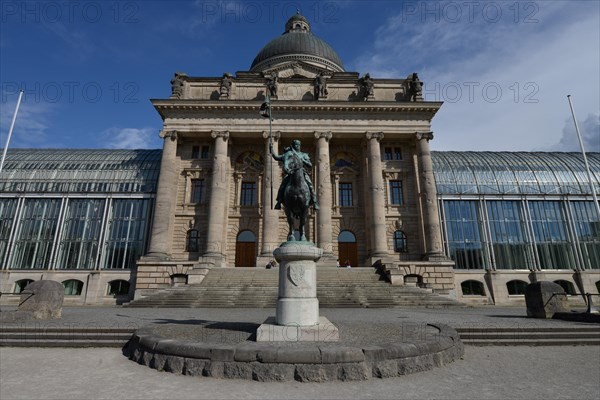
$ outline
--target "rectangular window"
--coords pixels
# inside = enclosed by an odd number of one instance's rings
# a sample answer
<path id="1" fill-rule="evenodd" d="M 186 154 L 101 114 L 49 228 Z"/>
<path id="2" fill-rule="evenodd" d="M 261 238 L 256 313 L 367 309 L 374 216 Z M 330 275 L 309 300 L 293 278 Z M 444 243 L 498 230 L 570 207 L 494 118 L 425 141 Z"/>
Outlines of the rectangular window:
<path id="1" fill-rule="evenodd" d="M 17 199 L 11 199 L 0 199 L 0 266 L 2 265 L 4 258 L 7 253 L 7 250 L 12 227 L 17 205 Z"/>
<path id="2" fill-rule="evenodd" d="M 487 201 L 487 207 L 492 244 L 492 250 L 494 255 L 495 263 L 497 269 L 530 269 L 533 265 L 532 256 L 525 231 L 522 204 L 520 201 Z"/>
<path id="3" fill-rule="evenodd" d="M 146 239 L 148 235 L 148 230 L 151 201 L 147 199 L 113 199 L 108 225 L 104 253 L 105 251 L 103 267 L 107 269 L 126 269 L 133 268 L 137 259 L 144 254 L 145 250 Z"/>
<path id="4" fill-rule="evenodd" d="M 191 157 L 193 159 L 198 159 L 200 156 L 200 146 L 192 146 L 192 150 Z"/>
<path id="5" fill-rule="evenodd" d="M 393 158 L 392 148 L 390 147 L 386 147 L 384 150 L 384 160 L 389 161 L 387 160 L 392 160 Z"/>
<path id="6" fill-rule="evenodd" d="M 352 183 L 340 183 L 339 186 L 339 206 L 344 207 L 348 207 L 353 206 L 353 198 Z"/>
<path id="7" fill-rule="evenodd" d="M 393 181 L 389 181 L 390 199 L 390 203 L 394 205 L 401 205 L 403 204 L 403 200 L 402 181 L 398 180 L 391 180 Z"/>
<path id="8" fill-rule="evenodd" d="M 47 269 L 49 266 L 53 242 L 55 237 L 60 209 L 61 199 L 30 198 L 25 200 L 24 208 L 20 222 L 16 240 L 14 258 L 11 263 L 10 268 L 19 269 Z"/>
<path id="9" fill-rule="evenodd" d="M 583 257 L 586 269 L 600 269 L 600 220 L 594 206 L 594 202 L 575 201 L 571 203 L 571 208 L 579 244 Z"/>
<path id="10" fill-rule="evenodd" d="M 191 182 L 191 195 L 190 202 L 198 204 L 202 202 L 202 197 L 204 189 L 204 179 L 192 179 Z"/>
<path id="11" fill-rule="evenodd" d="M 478 201 L 453 201 L 444 201 L 444 206 L 445 220 L 447 236 L 446 241 L 449 251 L 451 259 L 455 261 L 457 269 L 483 269 L 486 265 L 484 254 L 484 244 L 481 231 L 482 223 Z"/>
<path id="12" fill-rule="evenodd" d="M 201 158 L 204 159 L 210 158 L 209 157 L 209 146 L 202 146 L 201 154 Z"/>
<path id="13" fill-rule="evenodd" d="M 67 214 L 62 229 L 62 239 L 60 245 L 60 257 L 57 267 L 61 269 L 91 269 L 95 268 L 99 245 L 100 234 L 104 209 L 104 199 L 71 199 L 68 204 Z"/>
<path id="14" fill-rule="evenodd" d="M 396 147 L 394 149 L 394 159 L 397 160 L 402 160 L 401 149 L 402 148 Z"/>
<path id="15" fill-rule="evenodd" d="M 241 194 L 240 203 L 241 206 L 252 206 L 256 204 L 256 182 L 242 182 Z"/>
<path id="16" fill-rule="evenodd" d="M 563 203 L 559 201 L 531 201 L 528 203 L 533 229 L 533 234 L 535 239 L 538 258 L 542 269 L 575 269 L 574 249 L 572 241 L 569 237 Z"/>

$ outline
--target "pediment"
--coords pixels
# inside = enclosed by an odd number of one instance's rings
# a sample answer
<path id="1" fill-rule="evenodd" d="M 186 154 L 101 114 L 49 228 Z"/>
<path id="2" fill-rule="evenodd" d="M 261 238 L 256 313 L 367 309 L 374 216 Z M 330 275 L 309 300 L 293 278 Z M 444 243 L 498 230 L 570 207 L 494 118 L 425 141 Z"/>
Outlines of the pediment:
<path id="1" fill-rule="evenodd" d="M 300 61 L 295 60 L 295 61 L 283 63 L 276 66 L 265 71 L 265 74 L 268 74 L 272 72 L 276 72 L 280 78 L 302 77 L 309 78 L 314 78 L 321 70 L 310 64 Z"/>

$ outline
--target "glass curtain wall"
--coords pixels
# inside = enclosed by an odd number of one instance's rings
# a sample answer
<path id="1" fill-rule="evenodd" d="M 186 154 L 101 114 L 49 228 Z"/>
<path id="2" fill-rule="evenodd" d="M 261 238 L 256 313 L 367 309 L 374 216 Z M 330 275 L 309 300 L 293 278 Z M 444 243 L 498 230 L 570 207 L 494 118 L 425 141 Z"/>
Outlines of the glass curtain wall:
<path id="1" fill-rule="evenodd" d="M 52 254 L 52 248 L 55 237 L 61 204 L 61 199 L 29 198 L 25 200 L 15 243 L 15 248 L 14 255 L 8 267 L 12 269 L 46 269 L 50 267 L 50 261 Z"/>
<path id="2" fill-rule="evenodd" d="M 12 198 L 10 199 L 0 199 L 0 266 L 2 266 L 8 250 L 8 246 L 10 238 L 14 217 L 16 211 L 17 203 L 17 199 Z"/>
<path id="3" fill-rule="evenodd" d="M 60 245 L 60 258 L 57 265 L 58 268 L 67 269 L 91 269 L 95 268 L 99 247 L 99 242 L 101 231 L 105 200 L 101 199 L 74 199 L 69 200 L 68 207 L 62 230 L 62 237 Z"/>
<path id="4" fill-rule="evenodd" d="M 525 220 L 521 201 L 487 201 L 486 206 L 488 214 L 494 263 L 497 269 L 529 269 L 533 267 L 533 262 L 524 224 Z"/>
<path id="5" fill-rule="evenodd" d="M 455 261 L 457 269 L 482 269 L 486 267 L 484 252 L 484 244 L 482 238 L 482 221 L 480 213 L 478 201 L 452 200 L 444 200 L 444 206 L 445 220 L 447 236 L 446 243 L 449 249 L 450 257 Z"/>
<path id="6" fill-rule="evenodd" d="M 573 222 L 575 226 L 575 230 L 581 251 L 584 264 L 582 269 L 600 269 L 600 219 L 593 202 L 575 201 L 570 203 Z"/>
<path id="7" fill-rule="evenodd" d="M 565 213 L 563 207 L 564 202 L 556 201 L 529 201 L 528 204 L 539 263 L 540 269 L 575 269 L 576 265 L 573 245 L 570 241 L 567 226 Z"/>
<path id="8" fill-rule="evenodd" d="M 115 199 L 112 203 L 111 211 L 108 223 L 108 231 L 106 236 L 104 261 L 103 268 L 108 269 L 124 269 L 133 268 L 137 259 L 145 252 L 145 247 L 149 221 L 149 216 L 151 201 L 148 199 Z"/>

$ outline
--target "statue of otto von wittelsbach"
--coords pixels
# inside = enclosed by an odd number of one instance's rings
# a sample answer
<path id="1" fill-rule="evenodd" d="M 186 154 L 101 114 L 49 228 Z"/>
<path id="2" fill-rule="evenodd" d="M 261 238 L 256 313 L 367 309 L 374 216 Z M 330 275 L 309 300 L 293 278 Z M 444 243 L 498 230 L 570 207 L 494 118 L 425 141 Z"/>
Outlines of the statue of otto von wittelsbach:
<path id="1" fill-rule="evenodd" d="M 299 219 L 299 232 L 301 236 L 300 240 L 306 240 L 304 233 L 304 227 L 308 215 L 308 211 L 311 205 L 318 211 L 319 207 L 313 184 L 308 173 L 305 168 L 312 169 L 312 165 L 309 155 L 301 151 L 301 141 L 297 139 L 292 141 L 292 145 L 286 148 L 282 154 L 278 155 L 273 152 L 272 144 L 270 147 L 270 153 L 274 159 L 283 163 L 283 168 L 285 175 L 277 194 L 277 202 L 274 208 L 280 210 L 283 203 L 290 230 L 288 240 L 295 240 L 293 234 L 293 218 Z"/>

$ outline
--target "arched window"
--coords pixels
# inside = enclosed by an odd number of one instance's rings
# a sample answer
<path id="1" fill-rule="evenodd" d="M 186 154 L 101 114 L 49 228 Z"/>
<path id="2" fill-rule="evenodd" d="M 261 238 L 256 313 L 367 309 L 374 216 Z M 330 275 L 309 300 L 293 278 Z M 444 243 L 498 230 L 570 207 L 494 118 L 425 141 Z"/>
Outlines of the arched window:
<path id="1" fill-rule="evenodd" d="M 461 288 L 463 295 L 468 296 L 466 295 L 473 296 L 485 296 L 485 290 L 482 282 L 474 280 L 469 280 L 461 282 Z"/>
<path id="2" fill-rule="evenodd" d="M 406 236 L 404 232 L 400 230 L 398 230 L 394 232 L 394 251 L 397 252 L 407 252 L 407 241 Z"/>
<path id="3" fill-rule="evenodd" d="M 597 281 L 595 284 L 596 288 L 598 293 L 600 293 L 600 281 Z"/>
<path id="4" fill-rule="evenodd" d="M 70 279 L 72 280 L 67 280 L 63 282 L 62 283 L 65 288 L 64 294 L 67 295 L 81 295 L 82 290 L 83 286 L 83 282 L 75 279 Z"/>
<path id="5" fill-rule="evenodd" d="M 351 232 L 346 230 L 341 232 L 340 233 L 338 237 L 338 242 L 345 243 L 356 243 L 356 239 L 355 235 Z"/>
<path id="6" fill-rule="evenodd" d="M 15 282 L 15 284 L 14 293 L 17 294 L 22 292 L 30 283 L 35 282 L 31 279 L 22 279 Z"/>
<path id="7" fill-rule="evenodd" d="M 127 295 L 129 292 L 130 287 L 130 283 L 128 281 L 122 280 L 114 280 L 108 283 L 108 295 L 116 296 L 117 295 Z"/>
<path id="8" fill-rule="evenodd" d="M 507 288 L 509 296 L 510 295 L 524 295 L 525 293 L 525 288 L 527 287 L 528 283 L 524 281 L 518 280 L 513 280 L 506 283 Z"/>
<path id="9" fill-rule="evenodd" d="M 240 232 L 240 233 L 237 238 L 237 241 L 240 242 L 254 242 L 256 241 L 256 237 L 254 233 L 252 231 L 247 230 Z"/>
<path id="10" fill-rule="evenodd" d="M 187 231 L 186 240 L 186 252 L 199 252 L 199 242 L 200 238 L 199 235 L 199 231 L 196 229 L 191 229 Z"/>
<path id="11" fill-rule="evenodd" d="M 553 282 L 561 286 L 566 293 L 566 294 L 570 295 L 574 295 L 576 294 L 574 286 L 570 281 L 564 280 L 557 280 Z"/>

